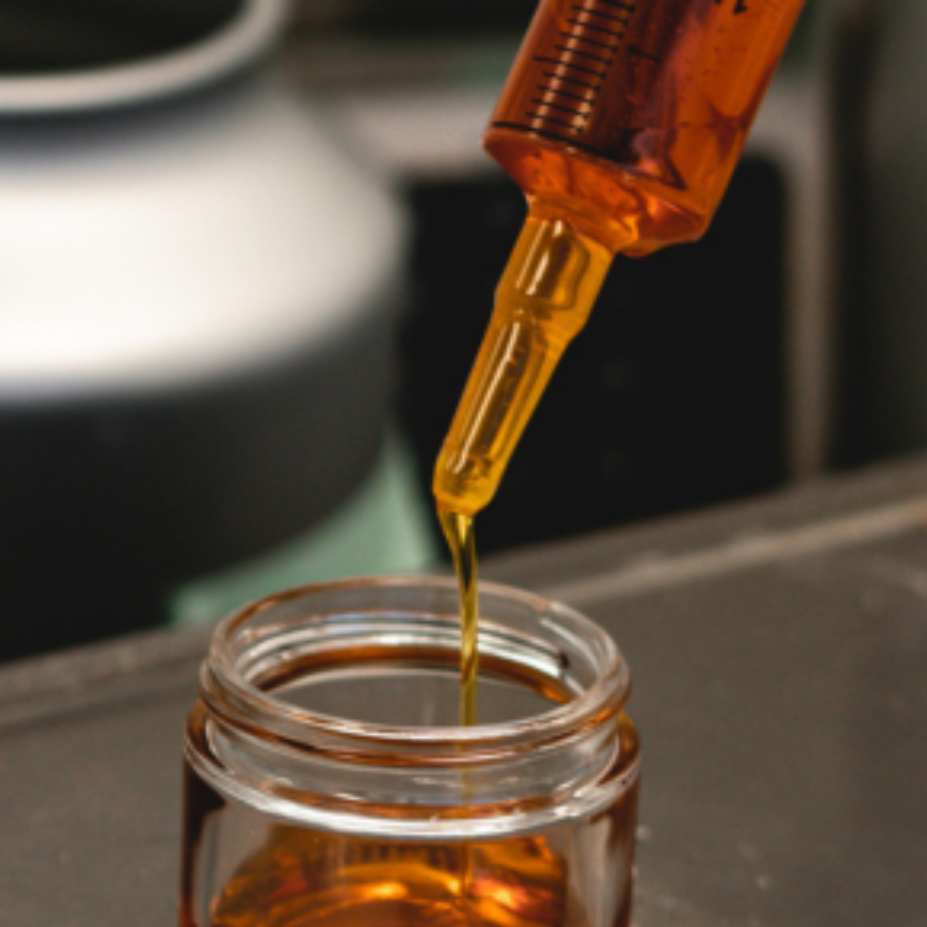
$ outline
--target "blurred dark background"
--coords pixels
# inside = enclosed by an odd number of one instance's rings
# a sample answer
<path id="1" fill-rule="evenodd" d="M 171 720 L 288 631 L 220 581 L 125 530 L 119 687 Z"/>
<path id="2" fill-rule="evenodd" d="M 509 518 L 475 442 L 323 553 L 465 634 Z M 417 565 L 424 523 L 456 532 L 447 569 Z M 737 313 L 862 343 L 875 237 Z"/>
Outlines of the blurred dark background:
<path id="1" fill-rule="evenodd" d="M 504 489 L 479 519 L 481 549 L 486 552 L 581 533 L 759 492 L 781 484 L 787 473 L 782 394 L 779 383 L 784 362 L 784 181 L 772 162 L 751 156 L 743 164 L 710 233 L 698 248 L 671 248 L 646 260 L 618 259 L 582 338 L 567 353 L 507 472 Z M 486 306 L 524 217 L 524 200 L 507 178 L 492 176 L 410 184 L 407 193 L 417 222 L 411 261 L 412 298 L 401 339 L 400 420 L 414 446 L 422 480 L 426 480 L 483 333 Z"/>
<path id="2" fill-rule="evenodd" d="M 133 0 L 129 3 L 112 0 L 3 0 L 0 4 L 0 72 L 9 75 L 58 73 L 117 64 L 166 53 L 204 38 L 229 15 L 230 0 L 200 0 L 190 3 L 179 0 Z"/>

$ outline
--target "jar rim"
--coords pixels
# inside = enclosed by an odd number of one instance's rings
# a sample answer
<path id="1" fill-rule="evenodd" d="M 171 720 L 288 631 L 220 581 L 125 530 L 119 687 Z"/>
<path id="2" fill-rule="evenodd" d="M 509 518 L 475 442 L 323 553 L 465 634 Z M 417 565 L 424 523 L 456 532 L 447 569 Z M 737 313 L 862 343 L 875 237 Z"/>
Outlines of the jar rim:
<path id="1" fill-rule="evenodd" d="M 239 670 L 235 642 L 251 619 L 277 606 L 325 594 L 380 590 L 418 589 L 457 594 L 455 581 L 446 577 L 391 576 L 342 580 L 295 588 L 265 598 L 236 611 L 217 626 L 201 676 L 201 692 L 212 709 L 228 717 L 231 712 L 234 723 L 271 732 L 291 746 L 318 748 L 319 736 L 356 756 L 366 753 L 377 756 L 397 748 L 410 749 L 428 765 L 444 761 L 455 766 L 486 762 L 501 754 L 539 749 L 619 714 L 630 695 L 630 672 L 617 646 L 604 629 L 571 608 L 518 589 L 494 583 L 479 583 L 481 601 L 494 598 L 515 602 L 539 615 L 547 628 L 555 630 L 566 640 L 583 649 L 596 663 L 596 677 L 590 686 L 569 700 L 540 713 L 510 721 L 464 726 L 419 726 L 376 723 L 324 714 L 292 705 L 246 678 Z"/>

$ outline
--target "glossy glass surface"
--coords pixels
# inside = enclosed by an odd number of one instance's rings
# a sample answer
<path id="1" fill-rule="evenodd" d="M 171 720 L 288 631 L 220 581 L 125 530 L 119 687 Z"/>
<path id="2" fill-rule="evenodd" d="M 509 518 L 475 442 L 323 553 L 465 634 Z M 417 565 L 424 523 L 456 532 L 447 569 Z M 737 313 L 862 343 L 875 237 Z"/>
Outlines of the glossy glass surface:
<path id="1" fill-rule="evenodd" d="M 628 927 L 640 755 L 635 729 L 622 710 L 629 691 L 627 670 L 609 637 L 582 616 L 533 596 L 492 586 L 484 590 L 477 724 L 458 727 L 460 633 L 455 584 L 434 578 L 352 581 L 288 592 L 250 606 L 219 627 L 201 677 L 201 696 L 188 721 L 181 927 L 361 927 L 374 921 L 395 927 L 510 926 Z"/>

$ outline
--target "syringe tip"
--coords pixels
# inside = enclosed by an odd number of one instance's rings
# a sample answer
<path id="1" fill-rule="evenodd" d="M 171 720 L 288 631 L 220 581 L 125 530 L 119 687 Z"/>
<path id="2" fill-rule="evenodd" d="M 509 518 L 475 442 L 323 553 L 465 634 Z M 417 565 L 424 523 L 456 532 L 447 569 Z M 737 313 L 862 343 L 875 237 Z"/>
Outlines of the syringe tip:
<path id="1" fill-rule="evenodd" d="M 433 492 L 439 508 L 464 515 L 474 516 L 490 502 L 497 488 L 498 479 L 494 479 L 488 462 L 466 452 L 446 441 L 436 464 L 433 483 Z"/>
<path id="2" fill-rule="evenodd" d="M 467 515 L 475 515 L 492 500 L 516 445 L 567 344 L 583 326 L 612 260 L 608 248 L 578 232 L 566 220 L 530 215 L 497 290 L 494 313 L 435 470 L 434 493 L 440 507 Z"/>

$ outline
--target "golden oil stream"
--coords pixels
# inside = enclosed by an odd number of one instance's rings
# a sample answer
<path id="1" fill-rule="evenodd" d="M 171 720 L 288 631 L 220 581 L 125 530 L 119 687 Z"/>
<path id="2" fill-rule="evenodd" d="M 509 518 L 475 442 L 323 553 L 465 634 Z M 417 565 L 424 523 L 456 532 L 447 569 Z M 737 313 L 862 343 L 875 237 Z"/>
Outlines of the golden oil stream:
<path id="1" fill-rule="evenodd" d="M 476 687 L 478 671 L 478 619 L 477 562 L 475 542 L 474 522 L 473 517 L 438 507 L 438 516 L 451 551 L 458 579 L 461 621 L 461 684 L 460 723 L 465 727 L 476 723 Z"/>

